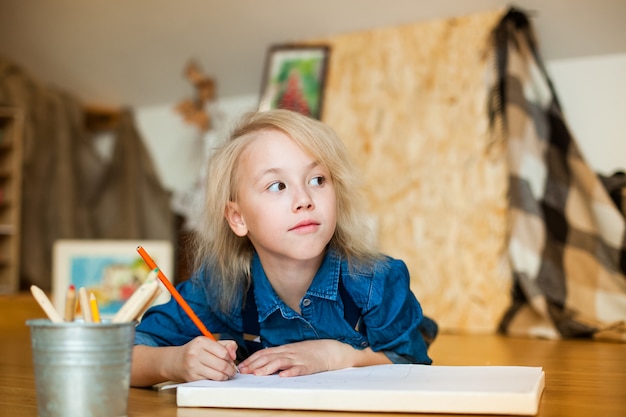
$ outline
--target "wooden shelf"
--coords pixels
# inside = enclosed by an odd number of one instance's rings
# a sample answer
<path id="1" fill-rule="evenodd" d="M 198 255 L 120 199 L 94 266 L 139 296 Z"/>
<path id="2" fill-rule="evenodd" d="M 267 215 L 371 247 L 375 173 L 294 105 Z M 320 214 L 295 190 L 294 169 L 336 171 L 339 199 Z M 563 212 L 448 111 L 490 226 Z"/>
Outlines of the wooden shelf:
<path id="1" fill-rule="evenodd" d="M 23 113 L 20 109 L 8 107 L 0 107 L 0 294 L 16 293 L 19 289 L 20 247 L 20 240 L 22 165 L 23 130 L 24 118 Z"/>

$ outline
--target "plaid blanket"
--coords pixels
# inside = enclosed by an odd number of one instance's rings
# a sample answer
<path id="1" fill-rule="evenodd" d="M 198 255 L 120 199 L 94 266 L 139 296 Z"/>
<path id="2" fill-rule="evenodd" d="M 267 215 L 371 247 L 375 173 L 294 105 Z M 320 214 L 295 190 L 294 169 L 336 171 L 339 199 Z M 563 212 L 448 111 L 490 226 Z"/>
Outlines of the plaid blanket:
<path id="1" fill-rule="evenodd" d="M 491 90 L 490 117 L 492 127 L 503 134 L 509 169 L 509 195 L 510 201 L 507 248 L 514 279 L 512 304 L 501 321 L 499 330 L 504 334 L 554 338 L 590 338 L 626 342 L 626 229 L 624 216 L 609 195 L 602 182 L 586 162 L 566 124 L 553 86 L 541 61 L 532 27 L 523 12 L 511 8 L 494 30 L 494 36 L 497 76 Z"/>

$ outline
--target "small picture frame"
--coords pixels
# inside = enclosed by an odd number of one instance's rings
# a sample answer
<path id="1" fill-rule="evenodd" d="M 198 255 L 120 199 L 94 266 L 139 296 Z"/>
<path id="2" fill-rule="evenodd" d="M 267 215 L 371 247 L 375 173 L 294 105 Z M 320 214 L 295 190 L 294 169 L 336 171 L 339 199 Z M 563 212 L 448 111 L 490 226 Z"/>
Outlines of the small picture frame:
<path id="1" fill-rule="evenodd" d="M 56 240 L 53 246 L 53 258 L 52 295 L 54 307 L 60 312 L 64 311 L 65 294 L 72 283 L 77 291 L 82 287 L 95 294 L 100 312 L 102 318 L 112 318 L 132 294 L 146 279 L 151 270 L 136 250 L 138 246 L 142 246 L 169 280 L 172 281 L 173 265 L 173 246 L 171 242 L 164 240 L 68 240 Z M 163 288 L 154 305 L 168 301 L 170 296 L 167 290 Z"/>
<path id="2" fill-rule="evenodd" d="M 328 45 L 298 45 L 287 44 L 271 46 L 267 53 L 260 97 L 259 110 L 264 111 L 277 108 L 289 109 L 317 119 L 321 119 L 325 84 L 328 64 L 329 50 Z"/>

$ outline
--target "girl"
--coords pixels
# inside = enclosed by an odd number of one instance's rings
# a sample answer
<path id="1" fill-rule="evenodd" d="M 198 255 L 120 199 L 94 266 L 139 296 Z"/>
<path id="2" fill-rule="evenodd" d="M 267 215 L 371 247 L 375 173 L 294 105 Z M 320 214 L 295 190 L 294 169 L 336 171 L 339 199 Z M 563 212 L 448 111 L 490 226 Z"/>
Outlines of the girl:
<path id="1" fill-rule="evenodd" d="M 145 386 L 169 380 L 186 381 L 203 379 L 226 380 L 237 372 L 267 375 L 275 373 L 287 377 L 343 368 L 388 363 L 431 363 L 426 346 L 436 334 L 436 324 L 423 316 L 420 305 L 410 290 L 408 270 L 403 262 L 377 253 L 358 192 L 358 178 L 344 146 L 333 130 L 321 122 L 287 110 L 273 110 L 247 115 L 225 143 L 212 154 L 208 167 L 204 223 L 195 237 L 195 274 L 176 287 L 210 331 L 221 334 L 218 342 L 203 336 L 174 300 L 148 309 L 137 329 L 132 364 L 131 385 Z"/>

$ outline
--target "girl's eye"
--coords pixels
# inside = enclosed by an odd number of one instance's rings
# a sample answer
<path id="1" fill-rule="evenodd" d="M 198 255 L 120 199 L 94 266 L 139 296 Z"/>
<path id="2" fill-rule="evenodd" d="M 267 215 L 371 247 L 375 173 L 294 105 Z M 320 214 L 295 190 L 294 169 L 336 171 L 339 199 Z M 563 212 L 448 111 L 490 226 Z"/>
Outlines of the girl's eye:
<path id="1" fill-rule="evenodd" d="M 268 188 L 269 191 L 272 192 L 277 192 L 285 189 L 286 187 L 284 183 L 280 182 L 275 182 L 271 184 L 270 184 Z"/>
<path id="2" fill-rule="evenodd" d="M 312 178 L 309 182 L 309 184 L 316 186 L 322 186 L 326 181 L 325 177 L 321 176 L 319 176 Z"/>

